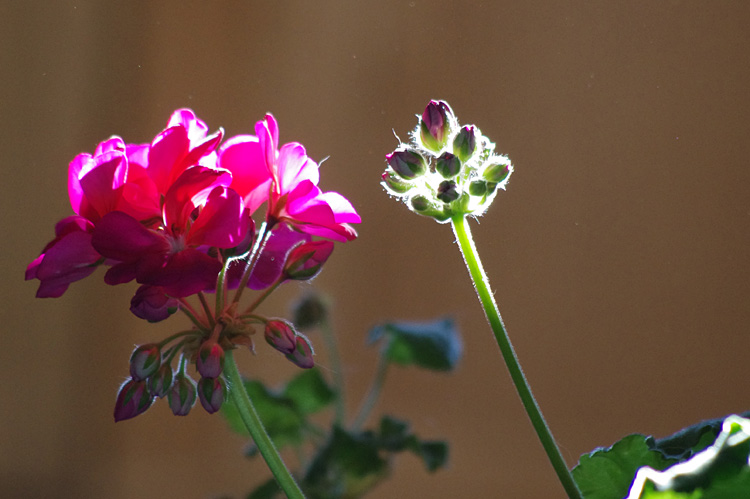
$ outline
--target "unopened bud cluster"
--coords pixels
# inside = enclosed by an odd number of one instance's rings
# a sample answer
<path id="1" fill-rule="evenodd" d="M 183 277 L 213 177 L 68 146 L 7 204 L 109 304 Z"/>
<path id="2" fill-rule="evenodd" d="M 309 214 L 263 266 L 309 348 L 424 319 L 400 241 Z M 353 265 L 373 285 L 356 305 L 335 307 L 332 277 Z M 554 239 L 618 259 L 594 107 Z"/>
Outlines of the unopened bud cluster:
<path id="1" fill-rule="evenodd" d="M 382 177 L 382 184 L 391 195 L 401 198 L 412 211 L 433 218 L 439 222 L 446 222 L 455 216 L 473 215 L 478 216 L 485 212 L 499 189 L 504 189 L 513 170 L 509 157 L 494 153 L 495 145 L 473 125 L 460 126 L 448 102 L 431 100 L 411 135 L 411 142 L 407 144 L 402 143 L 391 153 L 386 156 L 388 166 Z"/>

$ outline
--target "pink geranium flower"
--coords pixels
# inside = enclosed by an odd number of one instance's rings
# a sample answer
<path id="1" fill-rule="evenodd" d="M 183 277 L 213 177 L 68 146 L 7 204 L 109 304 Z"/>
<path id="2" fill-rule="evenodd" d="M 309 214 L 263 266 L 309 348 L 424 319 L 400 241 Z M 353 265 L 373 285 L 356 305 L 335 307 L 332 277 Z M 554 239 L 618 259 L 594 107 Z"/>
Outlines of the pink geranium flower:
<path id="1" fill-rule="evenodd" d="M 139 283 L 162 287 L 167 296 L 184 297 L 214 287 L 222 264 L 206 252 L 209 247 L 231 248 L 242 242 L 247 235 L 249 223 L 242 200 L 234 190 L 227 188 L 232 179 L 228 172 L 196 166 L 184 171 L 166 193 L 161 224 L 152 228 L 145 227 L 131 216 L 119 211 L 111 212 L 100 220 L 93 231 L 92 245 L 100 254 L 117 262 L 106 273 L 104 281 L 112 285 L 135 280 Z"/>
<path id="2" fill-rule="evenodd" d="M 255 125 L 256 136 L 239 136 L 228 140 L 219 152 L 219 165 L 231 171 L 238 180 L 232 185 L 246 200 L 253 210 L 268 200 L 267 220 L 271 226 L 284 221 L 299 231 L 343 242 L 357 238 L 356 232 L 349 224 L 360 223 L 361 219 L 347 199 L 335 192 L 322 192 L 317 185 L 319 181 L 319 165 L 307 156 L 304 147 L 298 143 L 287 143 L 279 148 L 279 134 L 277 122 L 270 113 Z"/>

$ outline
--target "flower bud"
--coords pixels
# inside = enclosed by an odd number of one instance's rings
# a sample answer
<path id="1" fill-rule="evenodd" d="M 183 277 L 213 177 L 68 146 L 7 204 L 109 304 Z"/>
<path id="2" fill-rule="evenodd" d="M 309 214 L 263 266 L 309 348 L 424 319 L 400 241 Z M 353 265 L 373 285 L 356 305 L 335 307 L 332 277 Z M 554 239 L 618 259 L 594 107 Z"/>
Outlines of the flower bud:
<path id="1" fill-rule="evenodd" d="M 289 279 L 298 280 L 306 280 L 311 279 L 319 273 L 323 265 L 328 259 L 334 248 L 334 243 L 331 241 L 311 241 L 295 247 L 289 254 L 284 269 L 285 276 Z"/>
<path id="2" fill-rule="evenodd" d="M 173 372 L 170 363 L 165 363 L 160 366 L 156 373 L 149 377 L 148 382 L 148 390 L 155 396 L 161 398 L 165 397 L 169 391 L 171 387 L 173 379 Z"/>
<path id="3" fill-rule="evenodd" d="M 413 210 L 420 215 L 431 217 L 441 222 L 445 221 L 450 217 L 443 208 L 435 206 L 433 203 L 424 196 L 420 195 L 411 198 L 410 203 Z"/>
<path id="4" fill-rule="evenodd" d="M 466 125 L 460 129 L 453 142 L 453 152 L 459 157 L 462 162 L 468 161 L 474 153 L 476 149 L 476 127 L 472 125 Z"/>
<path id="5" fill-rule="evenodd" d="M 314 367 L 314 362 L 313 358 L 314 352 L 308 339 L 303 334 L 298 334 L 295 341 L 295 348 L 293 352 L 289 353 L 286 357 L 298 367 L 306 369 Z"/>
<path id="6" fill-rule="evenodd" d="M 444 152 L 436 161 L 436 170 L 443 178 L 448 179 L 455 177 L 460 172 L 462 165 L 461 161 L 458 156 L 447 152 Z"/>
<path id="7" fill-rule="evenodd" d="M 161 354 L 159 346 L 153 343 L 138 346 L 133 352 L 130 359 L 130 373 L 132 378 L 137 381 L 142 381 L 152 375 L 158 370 L 161 363 Z"/>
<path id="8" fill-rule="evenodd" d="M 327 312 L 327 302 L 317 293 L 309 293 L 293 305 L 292 313 L 293 323 L 299 328 L 305 330 L 316 326 L 326 320 Z"/>
<path id="9" fill-rule="evenodd" d="M 382 181 L 381 183 L 390 194 L 397 196 L 403 195 L 413 188 L 414 185 L 402 179 L 395 173 L 387 170 L 382 175 Z"/>
<path id="10" fill-rule="evenodd" d="M 500 184 L 504 182 L 509 176 L 512 172 L 512 166 L 508 163 L 495 163 L 497 164 L 492 164 L 485 169 L 483 173 L 483 177 L 488 181 L 496 184 Z"/>
<path id="11" fill-rule="evenodd" d="M 478 180 L 476 181 L 472 181 L 469 186 L 469 194 L 473 196 L 482 196 L 486 194 L 488 190 L 487 186 L 487 182 L 482 180 Z"/>
<path id="12" fill-rule="evenodd" d="M 445 146 L 450 132 L 451 120 L 453 120 L 453 113 L 447 102 L 431 100 L 425 109 L 420 120 L 419 128 L 421 141 L 425 148 L 434 152 L 437 152 Z"/>
<path id="13" fill-rule="evenodd" d="M 154 398 L 149 392 L 145 382 L 130 379 L 122 385 L 118 394 L 114 411 L 114 416 L 115 422 L 132 418 L 144 412 L 150 407 L 153 402 Z"/>
<path id="14" fill-rule="evenodd" d="M 130 309 L 133 314 L 142 319 L 148 320 L 150 322 L 157 322 L 165 319 L 179 309 L 179 302 L 174 298 L 168 296 L 164 293 L 163 288 L 158 286 L 142 285 L 138 289 L 132 299 Z"/>
<path id="15" fill-rule="evenodd" d="M 201 404 L 210 415 L 218 411 L 225 400 L 227 392 L 227 387 L 225 381 L 220 377 L 218 378 L 201 378 L 198 383 L 198 393 Z"/>
<path id="16" fill-rule="evenodd" d="M 220 376 L 222 372 L 224 364 L 224 350 L 214 339 L 210 339 L 203 342 L 199 348 L 196 361 L 196 368 L 199 374 L 205 378 L 216 378 Z"/>
<path id="17" fill-rule="evenodd" d="M 422 175 L 427 171 L 427 164 L 425 160 L 419 153 L 404 149 L 398 149 L 386 156 L 387 163 L 393 170 L 397 174 L 404 179 L 410 180 Z"/>
<path id="18" fill-rule="evenodd" d="M 168 393 L 168 403 L 174 415 L 180 416 L 184 416 L 188 414 L 195 403 L 197 397 L 196 382 L 191 378 L 183 374 L 176 374 L 174 382 Z"/>
<path id="19" fill-rule="evenodd" d="M 437 191 L 437 198 L 445 203 L 449 203 L 456 200 L 461 195 L 455 182 L 451 180 L 445 180 L 439 184 Z"/>
<path id="20" fill-rule="evenodd" d="M 265 329 L 265 339 L 270 345 L 282 353 L 289 354 L 295 350 L 295 341 L 296 333 L 293 326 L 289 323 L 280 319 L 273 319 L 268 321 L 267 321 Z"/>

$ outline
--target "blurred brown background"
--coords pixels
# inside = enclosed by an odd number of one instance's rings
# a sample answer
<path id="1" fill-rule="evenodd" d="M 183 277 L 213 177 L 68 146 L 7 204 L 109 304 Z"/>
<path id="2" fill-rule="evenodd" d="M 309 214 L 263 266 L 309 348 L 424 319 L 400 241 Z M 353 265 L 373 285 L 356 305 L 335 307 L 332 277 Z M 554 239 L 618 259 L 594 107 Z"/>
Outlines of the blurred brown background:
<path id="1" fill-rule="evenodd" d="M 198 407 L 188 418 L 174 418 L 163 401 L 135 420 L 113 424 L 112 407 L 133 345 L 162 338 L 188 322 L 180 316 L 154 327 L 132 316 L 127 307 L 135 286 L 106 287 L 100 272 L 76 284 L 60 299 L 35 300 L 36 283 L 23 283 L 23 270 L 52 236 L 54 222 L 71 213 L 66 192 L 67 163 L 114 133 L 131 142 L 149 142 L 177 107 L 191 107 L 213 130 L 223 125 L 228 135 L 248 133 L 267 110 L 279 119 L 282 142 L 301 141 L 314 159 L 329 156 L 320 186 L 346 194 L 363 216 L 359 240 L 339 247 L 314 286 L 335 299 L 335 324 L 342 341 L 350 408 L 356 408 L 375 367 L 375 351 L 364 346 L 367 329 L 388 318 L 427 319 L 450 313 L 458 322 L 465 338 L 465 358 L 454 376 L 405 370 L 391 372 L 379 410 L 408 418 L 421 436 L 451 440 L 451 467 L 430 476 L 410 454 L 399 457 L 391 480 L 371 497 L 562 497 L 562 491 L 523 412 L 482 314 L 449 227 L 413 215 L 386 195 L 378 184 L 386 154 L 397 145 L 391 129 L 404 138 L 430 98 L 448 99 L 462 123 L 476 123 L 514 162 L 517 172 L 486 215 L 472 227 L 509 331 L 540 403 L 571 467 L 581 454 L 635 432 L 664 436 L 699 420 L 750 409 L 747 380 L 749 302 L 750 140 L 750 5 L 746 2 L 428 2 L 423 0 L 328 2 L 12 2 L 0 2 L 0 92 L 3 233 L 0 419 L 0 497 L 239 497 L 269 476 L 264 463 L 241 458 L 244 441 Z M 243 372 L 268 380 L 284 380 L 295 371 L 282 357 L 260 343 L 257 356 L 240 355 Z M 264 313 L 280 316 L 306 287 L 292 284 L 267 303 Z"/>

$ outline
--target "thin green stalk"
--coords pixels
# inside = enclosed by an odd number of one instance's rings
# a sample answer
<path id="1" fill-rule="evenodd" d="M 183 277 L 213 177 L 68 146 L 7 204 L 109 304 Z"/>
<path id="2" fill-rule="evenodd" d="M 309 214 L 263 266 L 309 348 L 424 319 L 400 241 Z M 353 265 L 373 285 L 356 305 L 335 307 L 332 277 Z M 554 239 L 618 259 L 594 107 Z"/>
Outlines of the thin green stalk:
<path id="1" fill-rule="evenodd" d="M 207 325 L 200 321 L 199 317 L 197 313 L 190 303 L 184 298 L 179 298 L 178 300 L 180 303 L 180 310 L 188 316 L 188 317 L 199 330 L 204 331 L 208 329 Z"/>
<path id="2" fill-rule="evenodd" d="M 271 234 L 271 227 L 267 222 L 263 222 L 258 230 L 255 243 L 248 257 L 246 265 L 239 285 L 232 301 L 232 305 L 238 303 L 246 287 L 253 270 L 254 266 L 263 250 L 267 241 Z"/>
<path id="3" fill-rule="evenodd" d="M 375 405 L 384 384 L 389 362 L 385 355 L 380 354 L 375 377 L 369 390 L 366 398 L 363 402 L 355 419 L 352 425 L 353 430 L 359 430 L 365 422 Z"/>
<path id="4" fill-rule="evenodd" d="M 341 360 L 336 339 L 328 318 L 324 317 L 319 326 L 326 345 L 335 388 L 337 393 L 335 409 L 335 422 L 339 425 L 343 425 L 345 413 L 344 379 Z"/>
<path id="5" fill-rule="evenodd" d="M 271 470 L 277 482 L 288 498 L 293 499 L 305 499 L 303 493 L 282 460 L 275 446 L 266 431 L 242 383 L 241 377 L 231 351 L 225 351 L 224 373 L 228 376 L 230 386 L 229 391 L 232 398 L 238 409 L 240 416 L 264 459 Z"/>
<path id="6" fill-rule="evenodd" d="M 199 300 L 204 310 L 210 327 L 213 328 L 215 324 L 214 317 L 206 298 L 203 292 L 198 292 Z"/>
<path id="7" fill-rule="evenodd" d="M 582 495 L 577 486 L 567 466 L 563 457 L 534 397 L 506 331 L 496 303 L 490 289 L 489 282 L 483 268 L 466 220 L 465 216 L 457 215 L 452 218 L 451 222 L 462 253 L 475 287 L 477 293 L 514 384 L 534 428 L 562 485 L 571 499 L 581 499 Z"/>

